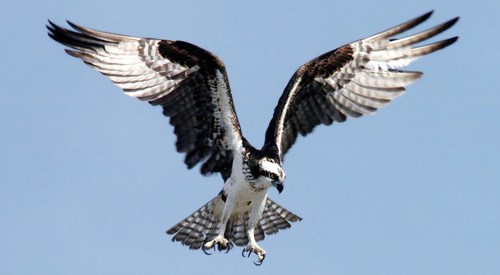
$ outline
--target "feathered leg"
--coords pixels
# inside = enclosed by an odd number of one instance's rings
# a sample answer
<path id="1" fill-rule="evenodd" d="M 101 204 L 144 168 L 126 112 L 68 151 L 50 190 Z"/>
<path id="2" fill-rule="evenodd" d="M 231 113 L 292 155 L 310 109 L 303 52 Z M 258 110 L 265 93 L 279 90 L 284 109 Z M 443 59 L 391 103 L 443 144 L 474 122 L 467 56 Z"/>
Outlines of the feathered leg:
<path id="1" fill-rule="evenodd" d="M 235 205 L 235 203 L 232 197 L 228 197 L 226 200 L 222 213 L 221 219 L 219 225 L 218 235 L 212 240 L 207 242 L 203 245 L 203 250 L 208 250 L 212 248 L 216 245 L 218 245 L 219 251 L 223 249 L 228 248 L 229 242 L 224 236 L 227 224 L 228 221 L 231 215 Z"/>
<path id="2" fill-rule="evenodd" d="M 245 248 L 243 252 L 249 252 L 249 256 L 252 252 L 257 255 L 258 261 L 254 263 L 257 265 L 261 265 L 264 261 L 266 252 L 257 243 L 255 239 L 255 229 L 262 215 L 265 205 L 267 197 L 267 192 L 268 191 L 264 192 L 255 199 L 253 203 L 259 206 L 257 207 L 253 207 L 249 215 L 247 232 L 246 232 L 248 240 L 248 244 Z"/>

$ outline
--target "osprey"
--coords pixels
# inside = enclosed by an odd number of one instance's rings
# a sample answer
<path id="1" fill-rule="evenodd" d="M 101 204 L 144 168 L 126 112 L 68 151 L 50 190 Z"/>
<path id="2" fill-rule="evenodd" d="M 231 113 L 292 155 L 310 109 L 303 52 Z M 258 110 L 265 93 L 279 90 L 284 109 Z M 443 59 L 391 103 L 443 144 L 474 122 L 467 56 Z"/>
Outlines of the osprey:
<path id="1" fill-rule="evenodd" d="M 224 182 L 223 188 L 216 197 L 167 231 L 173 238 L 192 249 L 229 249 L 236 245 L 245 247 L 242 253 L 256 253 L 259 265 L 263 262 L 266 252 L 258 244 L 265 236 L 290 227 L 290 222 L 296 222 L 302 219 L 268 198 L 268 188 L 275 187 L 281 194 L 285 177 L 282 167 L 284 156 L 299 135 L 305 136 L 320 124 L 330 125 L 334 122 L 343 122 L 349 117 L 358 117 L 372 113 L 403 93 L 407 86 L 422 76 L 421 72 L 399 70 L 418 58 L 453 44 L 459 37 L 455 37 L 420 46 L 415 45 L 444 31 L 456 23 L 458 17 L 419 33 L 396 39 L 395 36 L 420 24 L 431 16 L 432 11 L 419 17 L 364 39 L 358 40 L 321 55 L 298 68 L 291 78 L 278 102 L 266 132 L 264 146 L 260 149 L 255 148 L 243 136 L 234 107 L 227 75 L 222 60 L 210 52 L 188 42 L 134 37 L 98 31 L 67 22 L 74 30 L 63 28 L 49 21 L 49 36 L 58 42 L 72 48 L 65 51 L 70 55 L 78 58 L 106 76 L 128 95 L 150 103 L 162 106 L 164 115 L 168 117 L 177 137 L 176 146 L 178 152 L 186 153 L 185 163 L 189 169 L 201 163 L 201 175 L 220 173 Z"/>

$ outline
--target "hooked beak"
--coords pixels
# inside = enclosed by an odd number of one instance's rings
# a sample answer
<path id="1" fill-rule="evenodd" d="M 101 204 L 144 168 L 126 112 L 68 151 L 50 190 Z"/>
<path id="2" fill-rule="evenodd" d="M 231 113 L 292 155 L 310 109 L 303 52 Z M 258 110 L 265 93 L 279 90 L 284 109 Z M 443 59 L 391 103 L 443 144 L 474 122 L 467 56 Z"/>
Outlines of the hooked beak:
<path id="1" fill-rule="evenodd" d="M 278 191 L 280 193 L 283 191 L 284 187 L 284 186 L 283 182 L 281 182 L 277 180 L 275 181 L 273 181 L 273 185 Z"/>

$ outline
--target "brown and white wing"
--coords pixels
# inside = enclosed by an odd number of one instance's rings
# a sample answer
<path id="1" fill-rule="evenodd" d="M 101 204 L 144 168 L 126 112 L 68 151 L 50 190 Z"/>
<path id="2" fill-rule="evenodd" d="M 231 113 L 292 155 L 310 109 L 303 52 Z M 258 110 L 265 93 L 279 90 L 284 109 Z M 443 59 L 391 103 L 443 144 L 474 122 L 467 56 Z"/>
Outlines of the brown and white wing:
<path id="1" fill-rule="evenodd" d="M 329 125 L 335 122 L 344 122 L 347 117 L 358 117 L 372 113 L 403 93 L 408 85 L 422 76 L 421 72 L 399 70 L 418 58 L 425 55 L 444 48 L 454 43 L 459 37 L 451 38 L 434 43 L 418 46 L 414 45 L 440 33 L 457 23 L 458 17 L 439 25 L 416 34 L 397 39 L 393 37 L 418 25 L 428 19 L 433 12 L 429 12 L 419 17 L 377 34 L 361 40 L 356 41 L 324 54 L 301 66 L 295 73 L 289 82 L 274 111 L 274 115 L 267 129 L 264 150 L 275 153 L 275 157 L 281 161 L 284 155 L 294 143 L 298 134 L 304 136 L 311 132 L 315 126 L 322 124 Z"/>
<path id="2" fill-rule="evenodd" d="M 66 29 L 48 21 L 49 36 L 58 42 L 72 48 L 66 49 L 67 53 L 80 59 L 106 76 L 128 95 L 163 107 L 163 114 L 168 117 L 177 137 L 176 146 L 178 151 L 186 154 L 185 161 L 189 169 L 202 162 L 201 173 L 205 175 L 220 172 L 225 179 L 229 176 L 234 152 L 241 147 L 242 138 L 239 123 L 235 112 L 229 85 L 224 65 L 220 59 L 208 51 L 186 42 L 133 37 L 97 31 L 68 22 L 73 30 Z"/>

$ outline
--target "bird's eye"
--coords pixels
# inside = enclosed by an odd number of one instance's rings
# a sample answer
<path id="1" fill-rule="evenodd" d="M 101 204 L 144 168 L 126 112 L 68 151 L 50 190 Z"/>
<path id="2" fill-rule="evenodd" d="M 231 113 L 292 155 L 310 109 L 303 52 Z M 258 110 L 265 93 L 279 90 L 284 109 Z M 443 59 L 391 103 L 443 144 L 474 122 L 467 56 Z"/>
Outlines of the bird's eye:
<path id="1" fill-rule="evenodd" d="M 276 180 L 277 179 L 277 175 L 275 174 L 270 174 L 270 178 L 274 180 Z"/>

